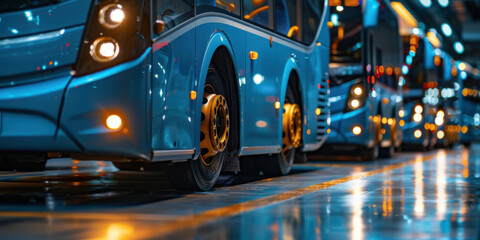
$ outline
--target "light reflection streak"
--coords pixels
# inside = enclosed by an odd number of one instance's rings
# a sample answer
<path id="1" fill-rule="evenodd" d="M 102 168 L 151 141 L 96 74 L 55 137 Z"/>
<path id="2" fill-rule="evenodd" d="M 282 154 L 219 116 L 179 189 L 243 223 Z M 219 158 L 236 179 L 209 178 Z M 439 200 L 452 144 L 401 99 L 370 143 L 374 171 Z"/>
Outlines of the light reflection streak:
<path id="1" fill-rule="evenodd" d="M 414 169 L 415 176 L 414 185 L 414 192 L 415 200 L 414 209 L 414 213 L 416 217 L 423 217 L 425 208 L 424 203 L 423 182 L 423 162 L 421 157 L 417 157 L 415 160 Z"/>
<path id="2" fill-rule="evenodd" d="M 359 240 L 364 239 L 364 223 L 362 218 L 363 210 L 362 212 L 363 200 L 363 189 L 364 181 L 361 179 L 356 179 L 358 180 L 354 180 L 353 184 L 354 186 L 351 191 L 352 195 L 351 199 L 352 203 L 352 229 L 351 236 L 350 238 L 354 240 Z"/>
<path id="3" fill-rule="evenodd" d="M 447 161 L 445 152 L 444 151 L 440 151 L 437 155 L 437 171 L 436 175 L 437 195 L 437 217 L 441 219 L 445 218 L 446 208 L 446 165 Z"/>
<path id="4" fill-rule="evenodd" d="M 469 151 L 464 150 L 463 152 L 462 150 L 462 158 L 463 172 L 463 176 L 464 178 L 468 178 L 469 176 Z"/>
<path id="5" fill-rule="evenodd" d="M 384 173 L 383 176 L 384 174 L 383 178 L 385 179 L 383 182 L 383 188 L 382 192 L 383 200 L 382 204 L 383 216 L 391 216 L 393 212 L 392 201 L 392 182 L 389 177 L 388 173 Z"/>
<path id="6" fill-rule="evenodd" d="M 129 224 L 123 223 L 113 223 L 108 227 L 105 239 L 108 240 L 112 240 L 129 239 L 131 238 L 134 232 L 133 226 Z"/>

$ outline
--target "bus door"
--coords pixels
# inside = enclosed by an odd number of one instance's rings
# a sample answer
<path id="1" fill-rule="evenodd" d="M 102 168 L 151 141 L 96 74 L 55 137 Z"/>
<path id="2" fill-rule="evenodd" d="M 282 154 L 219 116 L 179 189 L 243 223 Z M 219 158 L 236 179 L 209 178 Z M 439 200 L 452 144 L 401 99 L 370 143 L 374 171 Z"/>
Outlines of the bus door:
<path id="1" fill-rule="evenodd" d="M 162 29 L 155 29 L 153 34 L 152 77 L 152 149 L 189 149 L 194 147 L 193 134 L 195 126 L 194 121 L 191 121 L 190 116 L 194 109 L 191 109 L 189 93 L 193 86 L 184 83 L 194 84 L 195 68 L 195 53 L 195 30 L 194 28 L 181 34 L 171 34 L 172 29 L 182 23 L 190 19 L 194 16 L 194 9 L 193 0 L 172 1 L 168 0 L 152 0 L 152 25 L 157 21 L 163 21 L 164 25 Z M 188 129 L 184 126 L 190 126 Z"/>
<path id="2" fill-rule="evenodd" d="M 248 55 L 246 59 L 246 96 L 244 120 L 245 132 L 245 142 L 246 147 L 253 146 L 265 146 L 270 147 L 278 145 L 279 116 L 278 111 L 275 107 L 275 103 L 279 101 L 279 77 L 282 71 L 276 63 L 276 58 L 280 57 L 280 53 L 276 52 L 276 43 L 273 43 L 273 39 L 272 32 L 274 31 L 273 12 L 273 0 L 258 1 L 250 0 L 244 0 L 243 11 L 245 21 L 255 25 L 254 27 L 246 26 L 246 51 Z"/>

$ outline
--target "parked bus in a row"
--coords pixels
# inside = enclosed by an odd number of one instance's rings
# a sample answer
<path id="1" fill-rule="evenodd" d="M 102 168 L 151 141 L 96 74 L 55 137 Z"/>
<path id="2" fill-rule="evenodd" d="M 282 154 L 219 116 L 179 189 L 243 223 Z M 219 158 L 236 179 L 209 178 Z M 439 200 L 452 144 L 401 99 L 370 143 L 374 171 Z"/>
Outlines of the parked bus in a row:
<path id="1" fill-rule="evenodd" d="M 289 173 L 295 156 L 304 157 L 302 153 L 318 149 L 327 137 L 327 78 L 329 55 L 328 2 L 321 0 L 181 0 L 107 0 L 103 1 L 71 0 L 42 0 L 38 1 L 16 0 L 0 6 L 0 109 L 1 117 L 0 152 L 2 169 L 37 170 L 44 168 L 47 158 L 64 157 L 111 160 L 120 169 L 136 170 L 149 168 L 151 163 L 161 163 L 173 185 L 183 189 L 208 190 L 214 185 L 221 171 L 242 171 L 240 156 L 263 155 L 257 159 L 264 174 L 273 176 Z"/>
<path id="2" fill-rule="evenodd" d="M 398 125 L 398 113 L 402 106 L 402 98 L 399 91 L 398 82 L 400 75 L 401 57 L 401 39 L 399 33 L 397 19 L 388 1 L 367 0 L 356 6 L 347 5 L 339 7 L 331 6 L 330 10 L 331 14 L 329 23 L 331 40 L 331 52 L 329 69 L 330 73 L 330 102 L 331 119 L 330 132 L 325 145 L 316 153 L 320 156 L 311 155 L 311 158 L 339 156 L 352 155 L 365 160 L 371 160 L 377 158 L 381 149 L 388 156 L 393 154 L 394 148 L 401 143 L 401 130 Z"/>
<path id="3" fill-rule="evenodd" d="M 401 113 L 402 117 L 400 121 L 403 131 L 403 139 L 402 148 L 427 149 L 432 148 L 436 143 L 436 137 L 435 135 L 437 128 L 434 117 L 436 113 L 435 106 L 439 103 L 438 80 L 442 78 L 442 67 L 441 69 L 442 60 L 440 56 L 435 54 L 435 50 L 430 41 L 423 32 L 415 27 L 410 35 L 402 36 L 404 51 L 405 63 L 402 67 L 402 71 L 405 79 L 403 86 L 404 109 Z"/>
<path id="4" fill-rule="evenodd" d="M 480 141 L 480 77 L 479 70 L 466 62 L 457 61 L 457 66 L 459 70 L 459 74 L 462 91 L 460 97 L 460 112 L 461 116 L 460 119 L 461 125 L 457 128 L 460 132 L 460 142 L 466 146 L 470 146 L 472 142 Z"/>
<path id="5" fill-rule="evenodd" d="M 439 81 L 438 88 L 439 102 L 434 120 L 437 130 L 435 135 L 437 139 L 436 142 L 436 146 L 441 147 L 447 147 L 451 148 L 459 142 L 459 136 L 458 126 L 460 123 L 460 105 L 459 96 L 461 92 L 457 67 L 452 57 L 443 51 L 441 54 L 442 58 L 443 78 Z"/>

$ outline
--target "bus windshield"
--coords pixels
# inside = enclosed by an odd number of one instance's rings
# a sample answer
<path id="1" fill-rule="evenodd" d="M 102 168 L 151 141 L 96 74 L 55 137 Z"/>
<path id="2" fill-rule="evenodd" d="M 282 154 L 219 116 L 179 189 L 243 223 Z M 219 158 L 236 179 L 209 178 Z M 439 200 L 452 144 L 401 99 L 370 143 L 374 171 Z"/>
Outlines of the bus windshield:
<path id="1" fill-rule="evenodd" d="M 403 91 L 416 90 L 423 90 L 423 85 L 427 73 L 424 64 L 425 59 L 424 48 L 424 41 L 416 35 L 412 35 L 401 38 L 403 42 L 404 48 L 404 53 L 407 65 L 409 69 L 407 74 L 404 74 L 405 79 L 405 83 L 403 87 Z"/>
<path id="2" fill-rule="evenodd" d="M 362 49 L 361 32 L 363 24 L 362 23 L 362 13 L 360 5 L 359 7 L 345 7 L 343 11 L 337 11 L 335 7 L 331 7 L 331 21 L 334 26 L 330 29 L 331 45 L 331 62 L 338 63 L 361 63 Z"/>

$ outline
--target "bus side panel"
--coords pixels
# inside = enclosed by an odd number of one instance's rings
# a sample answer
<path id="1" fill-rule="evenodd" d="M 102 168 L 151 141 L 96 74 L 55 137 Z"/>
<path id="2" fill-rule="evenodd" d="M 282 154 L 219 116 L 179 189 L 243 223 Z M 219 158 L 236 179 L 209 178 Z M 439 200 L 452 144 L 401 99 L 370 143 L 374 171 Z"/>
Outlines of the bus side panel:
<path id="1" fill-rule="evenodd" d="M 195 133 L 198 128 L 194 122 L 196 110 L 195 106 L 190 99 L 190 91 L 194 89 L 195 83 L 195 22 L 192 21 L 185 26 L 158 40 L 153 43 L 152 68 L 152 78 L 152 149 L 157 150 L 186 149 L 192 149 L 195 147 L 194 142 Z"/>
<path id="2" fill-rule="evenodd" d="M 258 53 L 258 59 L 246 59 L 246 85 L 247 89 L 246 93 L 246 97 L 245 130 L 245 142 L 248 147 L 259 147 L 257 146 L 267 147 L 278 146 L 280 135 L 278 131 L 280 124 L 279 110 L 275 108 L 275 103 L 279 100 L 281 79 L 280 73 L 284 72 L 281 68 L 290 55 L 291 51 L 284 51 L 275 40 L 271 46 L 269 39 L 270 35 L 262 31 L 247 27 L 246 32 L 246 52 L 254 51 Z"/>
<path id="3" fill-rule="evenodd" d="M 245 106 L 245 63 L 246 59 L 245 42 L 245 34 L 243 24 L 214 15 L 201 18 L 196 23 L 197 34 L 196 35 L 196 50 L 198 68 L 196 70 L 196 76 L 197 76 L 195 88 L 198 93 L 197 99 L 202 99 L 204 87 L 209 65 L 215 51 L 220 47 L 225 47 L 229 53 L 233 63 L 237 81 L 239 104 L 240 131 L 239 135 L 240 141 L 240 147 L 245 146 L 245 140 L 243 136 L 245 136 L 244 128 L 245 124 L 244 120 Z M 200 127 L 200 113 L 195 117 L 197 129 Z M 196 132 L 195 146 L 199 146 L 199 132 Z M 201 109 L 202 101 L 197 101 L 196 108 Z M 230 109 L 232 111 L 237 109 Z"/>

